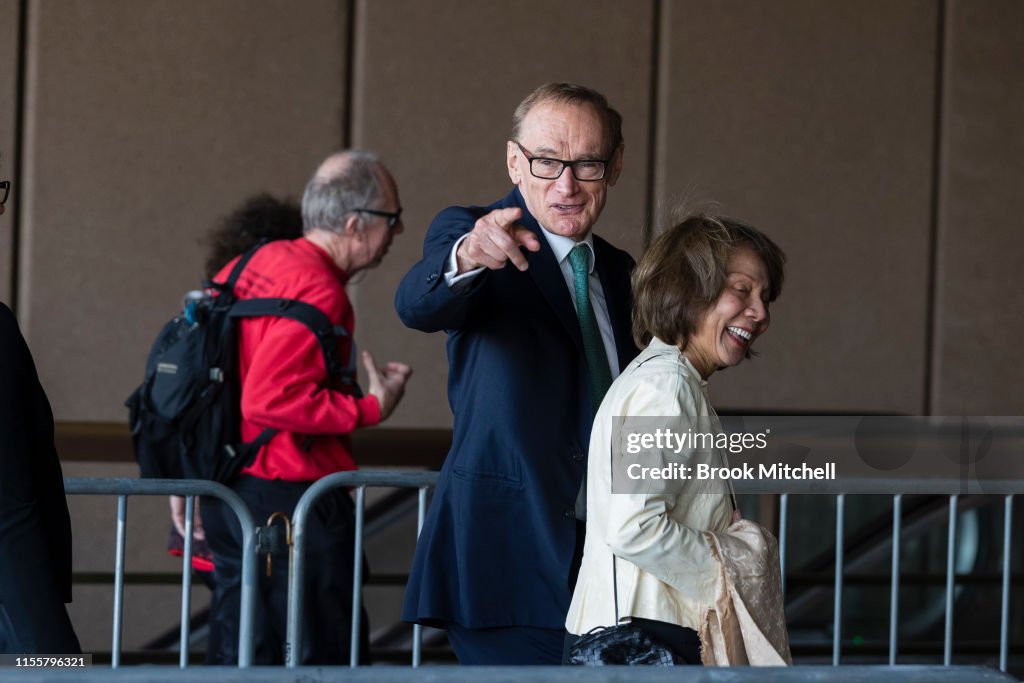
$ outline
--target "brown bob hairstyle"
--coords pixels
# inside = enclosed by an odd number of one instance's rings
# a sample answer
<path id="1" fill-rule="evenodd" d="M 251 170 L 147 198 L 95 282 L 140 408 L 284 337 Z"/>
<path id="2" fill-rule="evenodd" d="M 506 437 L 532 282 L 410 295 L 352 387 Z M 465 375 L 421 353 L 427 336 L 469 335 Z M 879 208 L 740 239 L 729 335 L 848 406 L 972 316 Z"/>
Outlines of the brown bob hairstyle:
<path id="1" fill-rule="evenodd" d="M 755 228 L 728 218 L 700 214 L 691 216 L 660 235 L 644 253 L 632 274 L 632 285 L 634 301 L 633 334 L 635 341 L 641 349 L 655 336 L 665 342 L 684 348 L 705 314 L 718 298 L 726 285 L 729 259 L 738 248 L 750 248 L 765 265 L 769 283 L 768 302 L 774 301 L 781 293 L 784 277 L 785 254 L 773 241 Z"/>

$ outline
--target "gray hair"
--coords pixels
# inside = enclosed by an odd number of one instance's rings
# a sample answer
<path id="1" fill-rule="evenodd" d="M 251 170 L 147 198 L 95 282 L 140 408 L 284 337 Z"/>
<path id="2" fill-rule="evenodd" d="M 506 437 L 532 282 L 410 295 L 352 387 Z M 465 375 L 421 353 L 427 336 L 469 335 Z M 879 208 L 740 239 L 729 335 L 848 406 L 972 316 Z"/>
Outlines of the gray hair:
<path id="1" fill-rule="evenodd" d="M 360 150 L 349 150 L 340 154 L 340 158 L 331 167 L 329 172 L 326 168 L 335 157 L 329 158 L 314 175 L 307 184 L 303 195 L 301 207 L 304 233 L 320 229 L 341 233 L 346 217 L 358 208 L 374 208 L 381 201 L 383 193 L 377 172 L 383 166 L 378 156 L 372 153 Z"/>

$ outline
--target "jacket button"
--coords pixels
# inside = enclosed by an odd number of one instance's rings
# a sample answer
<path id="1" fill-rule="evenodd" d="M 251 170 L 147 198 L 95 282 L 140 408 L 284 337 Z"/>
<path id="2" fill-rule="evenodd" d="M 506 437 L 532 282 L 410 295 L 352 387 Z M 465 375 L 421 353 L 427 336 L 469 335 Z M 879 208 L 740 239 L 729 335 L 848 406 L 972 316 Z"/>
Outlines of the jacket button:
<path id="1" fill-rule="evenodd" d="M 584 452 L 580 449 L 576 449 L 572 454 L 572 459 L 577 462 L 582 462 L 584 459 Z"/>
<path id="2" fill-rule="evenodd" d="M 575 513 L 574 509 L 570 508 L 566 508 L 563 512 L 564 517 L 568 518 L 566 519 L 571 519 L 575 518 Z"/>

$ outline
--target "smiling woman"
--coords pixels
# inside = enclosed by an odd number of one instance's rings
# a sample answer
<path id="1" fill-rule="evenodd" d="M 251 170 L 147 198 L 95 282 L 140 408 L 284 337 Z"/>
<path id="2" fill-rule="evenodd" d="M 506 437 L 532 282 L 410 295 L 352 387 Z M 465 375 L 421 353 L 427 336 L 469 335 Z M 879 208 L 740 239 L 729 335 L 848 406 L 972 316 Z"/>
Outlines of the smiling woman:
<path id="1" fill-rule="evenodd" d="M 723 218 L 694 215 L 660 236 L 642 257 L 632 276 L 634 300 L 633 333 L 638 346 L 647 346 L 610 387 L 597 413 L 590 442 L 587 482 L 588 515 L 583 560 L 566 623 L 568 633 L 578 635 L 626 619 L 669 652 L 675 664 L 723 663 L 708 643 L 710 627 L 728 617 L 727 609 L 712 623 L 708 615 L 722 593 L 722 555 L 715 553 L 708 535 L 745 532 L 726 486 L 708 490 L 694 477 L 668 488 L 645 487 L 643 493 L 612 492 L 612 471 L 626 472 L 630 464 L 615 448 L 616 428 L 623 418 L 642 416 L 706 425 L 715 434 L 723 432 L 707 395 L 707 378 L 720 368 L 735 366 L 752 355 L 752 345 L 769 327 L 769 305 L 781 293 L 785 255 L 770 239 L 754 228 Z M 765 615 L 764 638 L 771 646 L 746 655 L 750 663 L 785 664 L 789 659 L 781 606 L 764 599 L 750 611 Z M 728 467 L 723 449 L 680 448 L 653 448 L 653 466 L 691 473 L 700 459 L 705 466 Z M 587 661 L 575 637 L 570 637 L 569 661 Z M 768 541 L 764 557 L 770 562 L 772 544 Z"/>
<path id="2" fill-rule="evenodd" d="M 756 339 L 767 330 L 770 320 L 769 305 L 780 295 L 784 279 L 785 254 L 769 238 L 756 229 L 733 220 L 700 215 L 688 218 L 664 234 L 653 243 L 635 270 L 633 280 L 635 303 L 633 339 L 643 348 L 655 337 L 678 347 L 706 380 L 715 370 L 735 365 L 753 355 L 752 346 Z"/>

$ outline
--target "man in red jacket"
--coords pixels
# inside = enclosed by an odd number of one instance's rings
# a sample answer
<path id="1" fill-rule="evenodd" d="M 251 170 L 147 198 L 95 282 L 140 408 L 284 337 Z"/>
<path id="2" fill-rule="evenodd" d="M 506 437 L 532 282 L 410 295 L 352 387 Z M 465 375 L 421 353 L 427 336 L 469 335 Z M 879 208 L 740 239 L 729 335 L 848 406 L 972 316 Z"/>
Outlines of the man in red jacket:
<path id="1" fill-rule="evenodd" d="M 251 442 L 268 426 L 280 430 L 232 484 L 261 525 L 275 511 L 291 515 L 301 495 L 319 478 L 337 472 L 357 469 L 348 435 L 357 428 L 378 424 L 392 414 L 412 370 L 404 363 L 390 362 L 379 368 L 367 351 L 361 355 L 369 380 L 367 396 L 360 397 L 330 384 L 319 343 L 305 325 L 288 319 L 271 316 L 241 320 L 239 336 L 239 367 L 241 382 L 242 440 Z M 301 238 L 268 243 L 252 257 L 234 289 L 240 298 L 271 297 L 297 299 L 316 306 L 350 334 L 339 342 L 339 359 L 350 357 L 354 322 L 353 309 L 344 287 L 351 275 L 378 265 L 403 227 L 396 183 L 378 158 L 366 152 L 348 151 L 335 154 L 323 162 L 307 185 L 302 202 L 304 232 Z M 349 659 L 354 531 L 353 501 L 345 489 L 337 489 L 321 498 L 307 526 L 304 644 L 300 659 L 303 664 L 344 663 Z M 235 515 L 216 499 L 203 500 L 205 530 L 215 563 L 211 627 L 220 630 L 210 638 L 220 646 L 207 658 L 214 663 L 236 663 L 241 575 L 241 534 Z M 254 657 L 256 664 L 283 664 L 286 620 L 287 562 L 283 557 L 276 560 L 271 578 L 261 572 L 255 612 Z M 363 615 L 360 658 L 366 662 L 367 618 Z M 225 282 L 234 264 L 232 260 L 214 279 Z"/>

